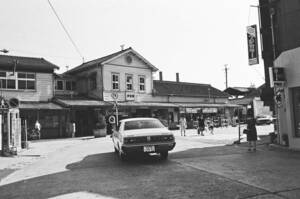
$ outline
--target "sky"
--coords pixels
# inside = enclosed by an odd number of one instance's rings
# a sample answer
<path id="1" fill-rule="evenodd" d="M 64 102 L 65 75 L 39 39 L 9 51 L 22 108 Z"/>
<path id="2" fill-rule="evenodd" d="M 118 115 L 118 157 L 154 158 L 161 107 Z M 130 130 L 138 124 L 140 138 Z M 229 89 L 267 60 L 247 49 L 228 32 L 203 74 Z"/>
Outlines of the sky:
<path id="1" fill-rule="evenodd" d="M 0 24 L 1 30 L 0 35 L 0 49 L 8 49 L 10 55 L 37 57 L 42 57 L 61 67 L 56 73 L 64 73 L 67 69 L 66 65 L 70 69 L 79 65 L 83 62 L 82 56 L 85 62 L 116 52 L 121 49 L 120 45 L 124 44 L 126 48 L 131 47 L 145 58 L 162 72 L 164 80 L 175 81 L 177 71 L 180 75 L 180 81 L 184 82 L 201 83 L 209 84 L 221 90 L 225 90 L 225 63 L 228 68 L 228 87 L 248 87 L 253 84 L 257 87 L 264 83 L 264 76 L 263 61 L 260 54 L 260 65 L 248 66 L 246 31 L 246 27 L 253 24 L 258 24 L 258 9 L 249 5 L 258 5 L 258 0 L 221 0 L 215 1 L 193 0 L 50 0 L 50 1 L 80 52 L 75 49 L 51 8 L 47 0 L 0 0 Z M 158 79 L 158 71 L 154 77 Z"/>

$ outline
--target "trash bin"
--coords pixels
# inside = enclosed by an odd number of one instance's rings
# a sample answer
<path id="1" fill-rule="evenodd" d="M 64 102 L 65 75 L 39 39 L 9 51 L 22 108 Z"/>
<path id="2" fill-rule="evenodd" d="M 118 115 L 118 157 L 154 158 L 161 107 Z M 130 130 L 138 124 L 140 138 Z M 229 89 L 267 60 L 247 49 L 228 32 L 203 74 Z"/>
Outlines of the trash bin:
<path id="1" fill-rule="evenodd" d="M 26 148 L 26 150 L 29 146 L 29 142 L 27 141 L 22 141 L 21 144 L 21 148 L 24 149 Z"/>

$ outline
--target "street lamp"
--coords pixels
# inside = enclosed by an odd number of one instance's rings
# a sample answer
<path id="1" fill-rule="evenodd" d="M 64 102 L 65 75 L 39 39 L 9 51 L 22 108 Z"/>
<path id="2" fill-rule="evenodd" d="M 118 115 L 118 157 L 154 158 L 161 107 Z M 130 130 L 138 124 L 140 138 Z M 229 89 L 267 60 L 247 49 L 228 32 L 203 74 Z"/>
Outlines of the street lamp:
<path id="1" fill-rule="evenodd" d="M 6 49 L 1 49 L 0 52 L 6 53 L 10 52 Z"/>

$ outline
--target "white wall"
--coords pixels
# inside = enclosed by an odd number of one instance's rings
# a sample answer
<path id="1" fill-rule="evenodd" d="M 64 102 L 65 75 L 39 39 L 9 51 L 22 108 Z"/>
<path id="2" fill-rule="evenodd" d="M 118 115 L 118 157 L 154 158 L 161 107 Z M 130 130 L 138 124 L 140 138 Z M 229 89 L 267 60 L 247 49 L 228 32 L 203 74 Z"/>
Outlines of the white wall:
<path id="1" fill-rule="evenodd" d="M 46 101 L 50 100 L 53 96 L 54 87 L 54 83 L 53 74 L 51 73 L 36 73 L 36 90 L 32 91 L 12 90 L 2 90 L 2 94 L 6 99 L 13 98 L 11 97 L 17 98 L 21 101 L 32 101 L 36 102 L 41 101 Z"/>
<path id="2" fill-rule="evenodd" d="M 285 67 L 285 73 L 287 81 L 284 87 L 284 97 L 282 106 L 279 109 L 279 120 L 280 130 L 281 134 L 284 133 L 288 134 L 289 140 L 290 148 L 295 149 L 300 149 L 300 137 L 295 137 L 294 118 L 293 114 L 292 94 L 291 89 L 294 87 L 300 87 L 300 48 L 295 49 L 283 52 L 275 61 L 275 67 Z"/>
<path id="3" fill-rule="evenodd" d="M 113 92 L 112 87 L 112 73 L 119 73 L 119 83 L 120 90 L 115 92 L 117 92 L 119 96 L 118 101 L 125 101 L 126 83 L 126 78 L 125 80 L 126 74 L 133 75 L 133 92 L 136 97 L 136 101 L 143 101 L 143 99 L 148 98 L 152 94 L 153 82 L 152 76 L 152 72 L 151 68 L 146 65 L 146 64 L 130 53 L 132 59 L 132 63 L 126 63 L 126 57 L 128 54 L 122 56 L 108 63 L 103 66 L 103 75 L 104 81 L 103 79 L 104 97 L 103 95 L 104 101 L 112 101 L 111 94 Z M 139 92 L 138 78 L 140 75 L 145 76 L 145 92 Z"/>

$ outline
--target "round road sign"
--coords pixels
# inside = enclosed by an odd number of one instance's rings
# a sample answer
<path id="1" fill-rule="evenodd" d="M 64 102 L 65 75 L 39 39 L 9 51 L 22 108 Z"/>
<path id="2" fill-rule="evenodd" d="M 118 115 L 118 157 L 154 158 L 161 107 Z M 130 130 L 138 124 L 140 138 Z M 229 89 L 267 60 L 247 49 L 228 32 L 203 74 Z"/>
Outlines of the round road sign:
<path id="1" fill-rule="evenodd" d="M 110 117 L 109 115 L 109 123 L 111 124 L 115 124 L 116 121 L 115 116 L 111 115 Z"/>
<path id="2" fill-rule="evenodd" d="M 111 95 L 114 100 L 118 99 L 118 93 L 114 92 L 111 94 Z"/>

